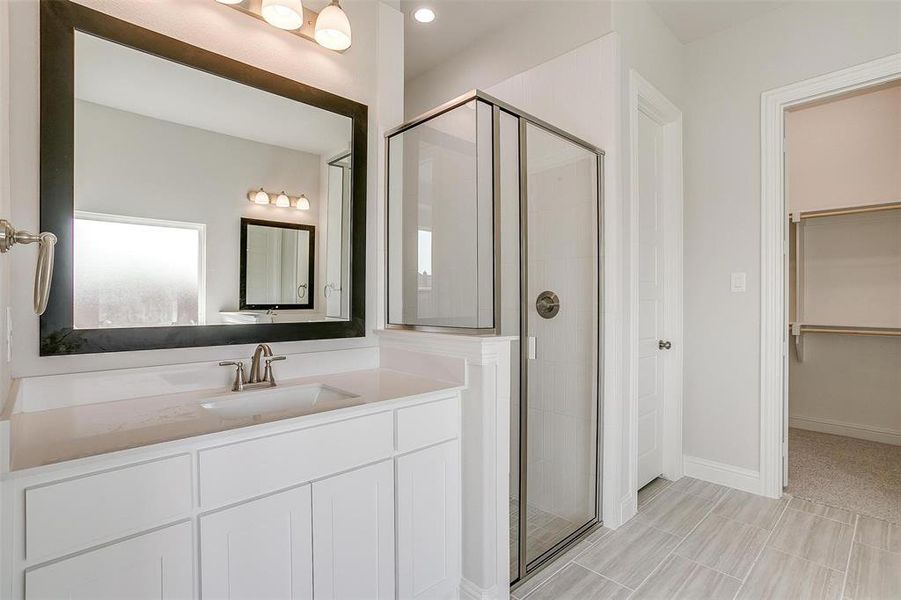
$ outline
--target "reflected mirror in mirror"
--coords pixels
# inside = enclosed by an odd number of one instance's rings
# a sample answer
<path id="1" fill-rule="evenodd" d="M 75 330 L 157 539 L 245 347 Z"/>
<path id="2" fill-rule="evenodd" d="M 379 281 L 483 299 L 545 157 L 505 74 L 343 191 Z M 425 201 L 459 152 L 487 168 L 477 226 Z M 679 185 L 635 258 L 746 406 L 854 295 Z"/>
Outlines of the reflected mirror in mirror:
<path id="1" fill-rule="evenodd" d="M 242 219 L 241 244 L 242 248 L 240 309 L 309 309 L 313 305 L 310 291 L 315 288 L 315 227 L 302 224 L 289 224 L 247 219 Z"/>
<path id="2" fill-rule="evenodd" d="M 75 49 L 74 328 L 91 329 L 342 320 L 349 319 L 352 119 L 90 35 L 76 30 Z M 242 246 L 242 224 L 261 223 L 247 227 L 246 246 Z"/>

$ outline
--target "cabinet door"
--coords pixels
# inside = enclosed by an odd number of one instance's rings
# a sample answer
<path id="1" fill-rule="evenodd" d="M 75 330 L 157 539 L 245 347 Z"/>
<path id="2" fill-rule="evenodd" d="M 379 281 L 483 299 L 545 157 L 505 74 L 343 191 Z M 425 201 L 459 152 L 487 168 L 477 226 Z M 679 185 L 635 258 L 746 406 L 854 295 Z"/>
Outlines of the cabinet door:
<path id="1" fill-rule="evenodd" d="M 312 599 L 311 491 L 309 485 L 300 487 L 200 517 L 201 561 L 201 595 L 205 600 L 222 599 Z"/>
<path id="2" fill-rule="evenodd" d="M 398 598 L 402 600 L 425 598 L 455 598 L 460 581 L 461 543 L 461 495 L 459 442 L 455 440 L 399 457 L 397 461 Z"/>
<path id="3" fill-rule="evenodd" d="M 316 600 L 393 600 L 395 593 L 393 464 L 390 460 L 313 483 L 313 525 L 314 593 Z"/>
<path id="4" fill-rule="evenodd" d="M 25 579 L 25 598 L 29 600 L 65 598 L 71 600 L 185 600 L 193 597 L 192 534 L 190 523 L 185 522 L 107 546 L 26 572 Z"/>

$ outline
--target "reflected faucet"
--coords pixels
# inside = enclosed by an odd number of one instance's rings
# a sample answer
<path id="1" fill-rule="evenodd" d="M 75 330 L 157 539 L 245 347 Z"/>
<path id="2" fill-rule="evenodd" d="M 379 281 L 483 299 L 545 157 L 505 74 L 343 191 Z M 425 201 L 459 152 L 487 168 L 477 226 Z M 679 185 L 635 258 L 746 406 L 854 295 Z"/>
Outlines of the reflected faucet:
<path id="1" fill-rule="evenodd" d="M 268 344 L 259 344 L 255 350 L 251 360 L 251 367 L 249 376 L 245 379 L 243 362 L 229 361 L 220 362 L 219 366 L 237 366 L 235 380 L 231 391 L 242 391 L 247 388 L 277 386 L 271 362 L 286 360 L 286 355 L 273 356 L 271 348 Z M 265 368 L 261 370 L 261 359 L 265 364 Z"/>

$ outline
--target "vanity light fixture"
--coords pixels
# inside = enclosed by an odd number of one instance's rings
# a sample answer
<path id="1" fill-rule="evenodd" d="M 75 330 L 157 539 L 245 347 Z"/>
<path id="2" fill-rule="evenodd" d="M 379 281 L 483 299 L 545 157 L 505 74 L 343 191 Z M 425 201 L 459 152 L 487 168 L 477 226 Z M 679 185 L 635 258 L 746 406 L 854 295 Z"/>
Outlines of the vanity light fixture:
<path id="1" fill-rule="evenodd" d="M 283 190 L 276 198 L 275 205 L 283 208 L 290 207 L 291 203 L 290 199 Z"/>
<path id="2" fill-rule="evenodd" d="M 430 23 L 434 21 L 436 17 L 435 12 L 431 9 L 427 7 L 422 7 L 413 12 L 413 17 L 417 22 L 422 23 Z"/>
<path id="3" fill-rule="evenodd" d="M 248 200 L 256 204 L 266 205 L 270 203 L 270 198 L 269 194 L 265 192 L 262 188 L 256 191 L 252 191 L 248 193 Z"/>
<path id="4" fill-rule="evenodd" d="M 305 211 L 310 210 L 310 202 L 303 193 L 297 200 L 295 205 L 296 209 Z"/>
<path id="5" fill-rule="evenodd" d="M 325 7 L 318 15 L 315 27 L 315 40 L 322 46 L 330 50 L 343 51 L 350 47 L 352 42 L 352 34 L 348 17 L 340 6 L 338 0 L 332 0 L 331 4 Z"/>
<path id="6" fill-rule="evenodd" d="M 302 0 L 216 0 L 217 2 L 264 21 L 277 28 L 288 31 L 313 42 L 327 49 L 339 52 L 347 50 L 352 45 L 352 32 L 350 22 L 347 15 L 340 5 L 338 0 L 333 0 L 319 12 L 303 6 Z"/>
<path id="7" fill-rule="evenodd" d="M 275 27 L 286 30 L 295 30 L 301 28 L 304 22 L 304 10 L 301 0 L 262 0 L 261 7 L 261 12 L 262 16 L 267 22 Z"/>

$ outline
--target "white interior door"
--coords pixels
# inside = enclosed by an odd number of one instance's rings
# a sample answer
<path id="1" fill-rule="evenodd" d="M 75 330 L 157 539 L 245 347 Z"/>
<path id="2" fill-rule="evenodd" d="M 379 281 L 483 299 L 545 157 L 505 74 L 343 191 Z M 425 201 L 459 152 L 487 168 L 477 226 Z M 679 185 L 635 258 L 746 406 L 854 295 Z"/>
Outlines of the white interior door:
<path id="1" fill-rule="evenodd" d="M 639 110 L 638 115 L 638 147 L 635 155 L 637 159 L 639 228 L 638 235 L 638 293 L 637 388 L 635 392 L 637 417 L 638 455 L 638 489 L 663 473 L 663 434 L 664 368 L 663 363 L 666 341 L 664 337 L 664 215 L 662 199 L 663 126 Z"/>

